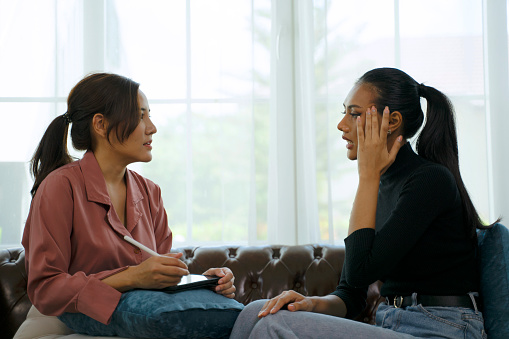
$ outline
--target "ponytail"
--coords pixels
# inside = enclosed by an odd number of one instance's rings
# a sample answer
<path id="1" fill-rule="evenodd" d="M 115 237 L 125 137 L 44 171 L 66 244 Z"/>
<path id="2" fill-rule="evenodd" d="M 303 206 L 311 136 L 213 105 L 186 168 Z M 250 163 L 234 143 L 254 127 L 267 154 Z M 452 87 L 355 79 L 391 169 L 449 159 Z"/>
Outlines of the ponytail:
<path id="1" fill-rule="evenodd" d="M 48 127 L 41 140 L 31 160 L 31 173 L 34 179 L 34 183 L 30 192 L 33 199 L 39 186 L 49 173 L 58 168 L 73 161 L 68 152 L 67 145 L 68 125 L 69 119 L 66 112 L 66 114 L 56 117 Z"/>
<path id="2" fill-rule="evenodd" d="M 419 85 L 419 95 L 427 100 L 426 118 L 426 123 L 421 132 L 418 138 L 416 146 L 419 155 L 429 160 L 443 165 L 448 168 L 454 177 L 460 194 L 463 208 L 463 214 L 468 233 L 472 238 L 476 236 L 475 230 L 488 228 L 492 225 L 485 226 L 482 222 L 469 196 L 460 174 L 456 127 L 453 106 L 449 99 L 441 92 L 432 87 L 421 84 Z M 499 218 L 495 223 L 500 222 Z"/>
<path id="3" fill-rule="evenodd" d="M 448 98 L 441 92 L 432 87 L 421 84 L 419 87 L 419 95 L 427 100 L 426 118 L 426 123 L 419 136 L 416 144 L 419 155 L 431 161 L 442 164 L 448 168 L 457 177 L 459 177 L 459 164 L 457 138 L 453 106 Z"/>

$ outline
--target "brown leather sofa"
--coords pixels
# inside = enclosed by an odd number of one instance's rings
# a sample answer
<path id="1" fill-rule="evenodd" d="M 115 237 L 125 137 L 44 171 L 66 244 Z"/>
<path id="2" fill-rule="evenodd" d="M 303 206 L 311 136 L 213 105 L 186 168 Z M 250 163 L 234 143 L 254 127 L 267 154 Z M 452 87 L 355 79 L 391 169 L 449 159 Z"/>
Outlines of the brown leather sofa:
<path id="1" fill-rule="evenodd" d="M 237 290 L 236 299 L 244 304 L 260 299 L 273 297 L 285 290 L 292 289 L 305 295 L 325 295 L 333 291 L 337 286 L 345 256 L 344 247 L 327 245 L 273 246 L 232 246 L 210 247 L 194 247 L 176 248 L 175 251 L 184 253 L 182 260 L 188 265 L 190 272 L 199 274 L 211 267 L 229 267 L 235 275 L 235 283 Z M 0 339 L 12 339 L 17 330 L 26 317 L 31 304 L 26 292 L 27 282 L 24 258 L 24 252 L 22 248 L 0 249 Z M 375 310 L 382 299 L 379 295 L 380 282 L 371 285 L 368 294 L 367 306 L 356 320 L 374 324 Z"/>

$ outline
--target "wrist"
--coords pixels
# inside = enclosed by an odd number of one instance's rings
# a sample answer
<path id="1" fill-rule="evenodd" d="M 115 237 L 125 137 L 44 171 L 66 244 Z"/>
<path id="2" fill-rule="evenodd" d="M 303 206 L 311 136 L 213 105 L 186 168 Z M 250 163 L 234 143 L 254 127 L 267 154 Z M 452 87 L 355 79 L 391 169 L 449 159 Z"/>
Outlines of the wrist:
<path id="1" fill-rule="evenodd" d="M 359 172 L 359 182 L 379 182 L 382 174 L 376 171 L 361 171 L 363 172 Z"/>
<path id="2" fill-rule="evenodd" d="M 307 297 L 310 299 L 312 307 L 311 312 L 320 313 L 324 313 L 324 311 L 323 310 L 327 308 L 328 304 L 328 300 L 322 296 L 313 296 L 311 297 Z"/>
<path id="3" fill-rule="evenodd" d="M 137 266 L 130 266 L 124 271 L 125 275 L 124 277 L 125 281 L 125 285 L 124 287 L 128 290 L 129 290 L 141 287 L 138 285 L 139 279 L 134 278 L 136 267 Z"/>

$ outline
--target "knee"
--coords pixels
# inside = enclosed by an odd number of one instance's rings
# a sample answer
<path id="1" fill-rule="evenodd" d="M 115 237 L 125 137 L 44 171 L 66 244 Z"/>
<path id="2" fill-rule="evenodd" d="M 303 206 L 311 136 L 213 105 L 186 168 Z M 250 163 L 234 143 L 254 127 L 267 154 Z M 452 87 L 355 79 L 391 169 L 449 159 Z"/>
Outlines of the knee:
<path id="1" fill-rule="evenodd" d="M 252 302 L 245 306 L 244 310 L 243 311 L 244 313 L 255 314 L 257 315 L 261 310 L 263 306 L 267 301 L 268 300 L 263 299 L 261 300 L 257 300 Z"/>
<path id="2" fill-rule="evenodd" d="M 256 325 L 259 320 L 258 314 L 267 300 L 258 300 L 253 302 L 252 302 L 245 307 L 239 315 L 236 321 L 231 334 L 230 339 L 237 339 L 235 338 L 244 339 L 250 336 L 253 329 Z"/>

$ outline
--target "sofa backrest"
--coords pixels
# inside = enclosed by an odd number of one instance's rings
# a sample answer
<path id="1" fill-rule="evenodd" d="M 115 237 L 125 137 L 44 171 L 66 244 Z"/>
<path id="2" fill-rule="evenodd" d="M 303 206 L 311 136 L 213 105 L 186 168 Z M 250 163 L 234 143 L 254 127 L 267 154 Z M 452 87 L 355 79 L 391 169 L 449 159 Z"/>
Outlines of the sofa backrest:
<path id="1" fill-rule="evenodd" d="M 305 295 L 325 295 L 335 290 L 338 284 L 345 255 L 343 247 L 327 245 L 275 246 L 237 246 L 178 248 L 174 250 L 184 253 L 182 260 L 188 265 L 190 272 L 199 274 L 211 267 L 229 267 L 235 274 L 236 300 L 246 305 L 255 300 L 274 297 L 283 291 L 291 289 Z"/>

